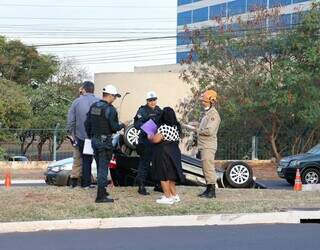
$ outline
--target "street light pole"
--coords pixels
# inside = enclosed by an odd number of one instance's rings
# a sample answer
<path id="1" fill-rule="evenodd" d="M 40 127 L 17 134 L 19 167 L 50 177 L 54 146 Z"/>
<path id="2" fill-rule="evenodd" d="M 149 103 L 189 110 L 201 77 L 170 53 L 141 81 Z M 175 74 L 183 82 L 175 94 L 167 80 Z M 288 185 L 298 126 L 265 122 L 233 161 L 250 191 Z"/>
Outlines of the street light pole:
<path id="1" fill-rule="evenodd" d="M 54 130 L 53 139 L 53 161 L 56 161 L 56 156 L 57 140 L 57 132 L 60 125 L 61 124 L 57 123 Z"/>

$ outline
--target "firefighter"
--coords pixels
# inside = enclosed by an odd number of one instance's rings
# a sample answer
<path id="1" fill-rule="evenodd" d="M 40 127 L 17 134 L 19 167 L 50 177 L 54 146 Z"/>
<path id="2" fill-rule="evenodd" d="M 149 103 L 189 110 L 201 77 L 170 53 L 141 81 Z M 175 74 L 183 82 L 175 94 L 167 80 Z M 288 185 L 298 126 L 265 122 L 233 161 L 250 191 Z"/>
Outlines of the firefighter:
<path id="1" fill-rule="evenodd" d="M 200 100 L 203 107 L 205 111 L 204 115 L 197 130 L 198 146 L 200 153 L 202 165 L 203 173 L 205 178 L 206 184 L 206 189 L 203 193 L 199 194 L 199 197 L 206 198 L 216 198 L 215 186 L 216 188 L 216 174 L 214 164 L 215 155 L 217 148 L 217 135 L 221 119 L 217 110 L 216 111 L 217 97 L 217 93 L 213 90 L 206 90 L 201 96 Z"/>

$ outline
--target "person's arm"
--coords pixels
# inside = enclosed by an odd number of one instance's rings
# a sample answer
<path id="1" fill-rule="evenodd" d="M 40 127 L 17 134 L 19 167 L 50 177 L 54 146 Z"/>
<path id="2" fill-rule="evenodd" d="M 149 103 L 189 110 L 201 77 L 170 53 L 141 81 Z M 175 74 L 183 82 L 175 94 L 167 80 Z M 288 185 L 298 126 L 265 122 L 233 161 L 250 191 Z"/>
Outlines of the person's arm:
<path id="1" fill-rule="evenodd" d="M 121 123 L 119 125 L 118 116 L 118 115 L 115 109 L 111 107 L 108 107 L 106 110 L 106 117 L 109 121 L 110 127 L 113 133 L 114 133 L 121 130 L 121 129 L 125 128 L 125 124 Z"/>
<path id="2" fill-rule="evenodd" d="M 72 135 L 73 136 L 75 135 L 75 131 L 76 117 L 76 112 L 75 108 L 76 104 L 74 100 L 68 112 L 67 121 L 67 130 L 68 134 Z"/>
<path id="3" fill-rule="evenodd" d="M 148 121 L 148 118 L 145 112 L 143 112 L 143 109 L 139 108 L 139 109 L 135 117 L 134 118 L 134 127 L 138 130 L 140 130 L 142 125 L 147 121 Z"/>
<path id="4" fill-rule="evenodd" d="M 87 117 L 85 123 L 84 122 L 86 132 L 89 139 L 93 138 L 92 137 L 92 126 L 90 116 L 91 107 L 88 113 L 87 112 Z"/>
<path id="5" fill-rule="evenodd" d="M 207 136 L 211 136 L 215 135 L 218 129 L 220 122 L 220 118 L 217 116 L 209 116 L 206 124 L 207 125 L 202 128 L 198 129 L 198 134 L 200 135 Z"/>
<path id="6" fill-rule="evenodd" d="M 148 136 L 149 141 L 155 144 L 160 143 L 163 139 L 163 138 L 162 134 L 158 133 L 152 136 Z"/>

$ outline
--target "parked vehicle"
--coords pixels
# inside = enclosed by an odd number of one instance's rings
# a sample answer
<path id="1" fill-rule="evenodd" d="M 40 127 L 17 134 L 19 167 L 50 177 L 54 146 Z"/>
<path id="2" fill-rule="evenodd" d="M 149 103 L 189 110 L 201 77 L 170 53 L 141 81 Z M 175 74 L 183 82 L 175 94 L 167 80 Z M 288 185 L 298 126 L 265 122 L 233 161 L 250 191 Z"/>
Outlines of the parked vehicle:
<path id="1" fill-rule="evenodd" d="M 110 168 L 110 173 L 114 184 L 120 186 L 131 186 L 135 184 L 135 178 L 137 174 L 139 161 L 139 157 L 135 151 L 136 145 L 138 139 L 139 133 L 131 124 L 125 131 L 124 135 L 117 134 L 114 138 L 113 143 L 115 149 L 114 152 L 114 156 L 116 163 L 116 167 Z M 218 185 L 221 187 L 244 188 L 248 188 L 254 185 L 252 168 L 244 162 L 240 161 L 230 161 L 216 169 L 217 179 Z M 69 185 L 72 166 L 73 158 L 67 158 L 67 159 L 55 162 L 48 165 L 48 168 L 45 174 L 47 184 L 62 185 Z M 186 184 L 197 185 L 204 185 L 205 182 L 201 167 L 201 160 L 182 154 L 182 167 L 188 183 Z M 96 180 L 96 165 L 94 161 L 92 168 L 92 175 L 93 181 Z M 155 185 L 150 177 L 146 179 L 148 185 Z"/>
<path id="2" fill-rule="evenodd" d="M 303 184 L 315 184 L 320 183 L 320 144 L 318 144 L 312 148 L 307 152 L 303 154 L 294 155 L 282 158 L 279 163 L 277 170 L 278 176 L 287 180 L 287 182 L 293 185 L 295 180 L 296 170 L 298 169 L 300 170 L 301 178 Z"/>
<path id="3" fill-rule="evenodd" d="M 65 186 L 69 186 L 70 184 L 70 179 L 73 161 L 72 157 L 50 163 L 47 168 L 46 172 L 44 173 L 45 177 L 45 182 L 49 185 Z M 96 182 L 97 173 L 96 164 L 96 163 L 93 159 L 92 166 L 92 182 Z"/>
<path id="4" fill-rule="evenodd" d="M 25 162 L 25 163 L 29 161 L 27 157 L 22 155 L 19 155 L 15 156 L 10 156 L 6 159 L 9 161 L 21 162 Z"/>

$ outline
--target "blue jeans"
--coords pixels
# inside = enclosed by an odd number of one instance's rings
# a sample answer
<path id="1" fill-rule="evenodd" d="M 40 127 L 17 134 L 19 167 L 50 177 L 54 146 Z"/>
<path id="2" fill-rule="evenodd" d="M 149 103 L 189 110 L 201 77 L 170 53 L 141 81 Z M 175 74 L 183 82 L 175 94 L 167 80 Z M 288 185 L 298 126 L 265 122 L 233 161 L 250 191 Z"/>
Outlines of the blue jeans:
<path id="1" fill-rule="evenodd" d="M 92 137 L 92 147 L 94 151 L 94 155 L 97 165 L 97 181 L 98 187 L 105 188 L 107 185 L 108 169 L 108 165 L 112 157 L 112 146 L 111 141 L 108 140 L 110 139 L 104 140 L 98 137 L 94 137 L 93 139 Z"/>
<path id="2" fill-rule="evenodd" d="M 84 142 L 83 140 L 77 138 L 77 145 L 79 149 L 81 158 L 82 160 L 82 170 L 81 185 L 82 187 L 86 187 L 90 185 L 91 185 L 91 166 L 93 159 L 92 155 L 89 155 L 83 154 Z"/>

